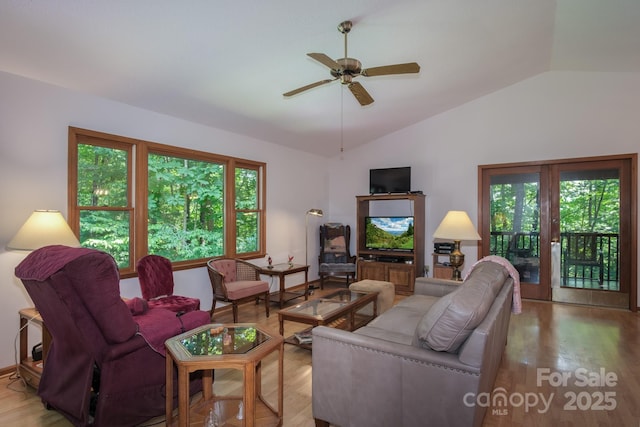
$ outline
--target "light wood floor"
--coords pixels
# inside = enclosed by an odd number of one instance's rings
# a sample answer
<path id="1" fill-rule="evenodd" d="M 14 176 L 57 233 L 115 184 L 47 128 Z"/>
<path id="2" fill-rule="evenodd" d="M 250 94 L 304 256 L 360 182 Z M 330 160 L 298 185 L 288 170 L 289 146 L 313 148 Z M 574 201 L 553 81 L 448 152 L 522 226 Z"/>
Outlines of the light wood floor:
<path id="1" fill-rule="evenodd" d="M 488 408 L 483 427 L 528 426 L 627 426 L 640 427 L 640 315 L 622 310 L 596 308 L 526 300 L 523 304 L 523 314 L 512 315 L 507 345 L 491 398 L 495 401 Z M 311 403 L 311 354 L 308 350 L 286 345 L 284 360 L 284 427 L 313 426 Z M 0 426 L 46 426 L 67 427 L 72 425 L 56 412 L 45 410 L 32 389 L 25 389 L 21 382 L 6 376 L 0 379 Z M 277 307 L 273 306 L 272 315 L 266 320 L 263 307 L 249 304 L 240 307 L 240 322 L 257 322 L 277 333 L 278 329 Z M 216 371 L 215 392 L 219 394 L 239 394 L 240 378 L 235 371 Z M 263 373 L 263 392 L 268 400 L 275 399 L 270 387 L 275 381 L 275 364 L 266 359 Z M 596 386 L 603 372 L 610 377 L 617 376 L 616 384 L 612 386 Z M 545 378 L 555 379 L 562 374 L 571 376 L 563 383 L 553 386 Z M 301 327 L 298 323 L 285 322 L 285 334 L 289 334 Z M 231 312 L 215 316 L 215 322 L 231 322 Z M 155 419 L 144 425 L 164 425 L 163 419 Z M 495 399 L 501 395 L 507 398 L 507 404 Z M 583 376 L 589 378 L 589 384 L 581 386 Z M 541 399 L 551 402 L 547 410 Z M 597 410 L 598 407 L 609 408 L 613 410 Z M 528 409 L 522 401 L 530 403 Z M 316 291 L 314 297 L 322 292 Z"/>

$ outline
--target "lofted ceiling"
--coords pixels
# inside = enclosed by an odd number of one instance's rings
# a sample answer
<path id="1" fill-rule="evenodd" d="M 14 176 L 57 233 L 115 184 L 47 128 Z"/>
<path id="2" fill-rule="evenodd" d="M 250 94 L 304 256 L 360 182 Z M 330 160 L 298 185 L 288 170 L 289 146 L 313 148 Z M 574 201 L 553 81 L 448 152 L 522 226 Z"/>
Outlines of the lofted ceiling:
<path id="1" fill-rule="evenodd" d="M 225 130 L 328 157 L 338 155 L 341 144 L 350 149 L 540 73 L 551 70 L 614 72 L 640 72 L 640 0 L 405 0 L 256 0 L 222 1 L 196 0 L 0 0 L 0 70 Z M 360 60 L 364 68 L 415 61 L 422 67 L 419 74 L 357 78 L 376 101 L 363 108 L 338 80 L 286 99 L 282 93 L 331 77 L 328 68 L 305 55 L 310 52 L 322 52 L 335 59 L 343 57 L 344 41 L 336 26 L 346 19 L 354 22 L 349 37 L 349 56 Z"/>

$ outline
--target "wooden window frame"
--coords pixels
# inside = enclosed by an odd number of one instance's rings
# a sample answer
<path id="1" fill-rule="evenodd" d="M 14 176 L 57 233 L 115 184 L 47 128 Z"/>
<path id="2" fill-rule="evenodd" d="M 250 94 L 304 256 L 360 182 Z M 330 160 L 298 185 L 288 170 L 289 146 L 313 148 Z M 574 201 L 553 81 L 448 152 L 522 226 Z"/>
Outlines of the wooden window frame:
<path id="1" fill-rule="evenodd" d="M 148 214 L 148 154 L 156 154 L 221 164 L 225 167 L 224 190 L 224 252 L 221 256 L 247 259 L 265 257 L 266 250 L 266 163 L 152 142 L 69 126 L 68 143 L 68 221 L 73 231 L 78 235 L 80 230 L 80 212 L 88 208 L 78 206 L 77 188 L 78 182 L 77 162 L 78 158 L 78 144 L 87 144 L 124 150 L 128 153 L 127 173 L 129 178 L 127 191 L 128 199 L 127 207 L 117 210 L 128 210 L 130 214 L 130 243 L 129 250 L 130 266 L 120 269 L 121 277 L 132 277 L 136 275 L 135 266 L 136 260 L 147 254 L 148 248 L 147 222 Z M 235 171 L 237 167 L 258 170 L 258 206 L 256 210 L 259 216 L 258 248 L 256 252 L 236 254 Z M 173 262 L 174 269 L 185 269 L 203 267 L 209 258 Z M 113 210 L 113 208 L 96 206 L 95 210 Z"/>

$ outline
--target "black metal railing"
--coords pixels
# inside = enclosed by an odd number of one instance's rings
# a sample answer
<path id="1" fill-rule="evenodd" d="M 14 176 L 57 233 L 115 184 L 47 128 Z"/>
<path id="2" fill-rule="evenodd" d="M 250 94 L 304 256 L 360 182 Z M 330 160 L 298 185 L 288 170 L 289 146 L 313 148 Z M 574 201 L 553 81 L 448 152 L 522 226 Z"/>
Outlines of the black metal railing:
<path id="1" fill-rule="evenodd" d="M 561 286 L 579 288 L 592 288 L 608 290 L 619 290 L 619 235 L 615 233 L 589 233 L 565 232 L 560 235 L 561 261 Z M 539 265 L 537 261 L 540 255 L 540 241 L 538 232 L 492 232 L 490 238 L 490 253 L 507 258 L 519 271 L 522 279 L 534 281 L 537 277 Z"/>

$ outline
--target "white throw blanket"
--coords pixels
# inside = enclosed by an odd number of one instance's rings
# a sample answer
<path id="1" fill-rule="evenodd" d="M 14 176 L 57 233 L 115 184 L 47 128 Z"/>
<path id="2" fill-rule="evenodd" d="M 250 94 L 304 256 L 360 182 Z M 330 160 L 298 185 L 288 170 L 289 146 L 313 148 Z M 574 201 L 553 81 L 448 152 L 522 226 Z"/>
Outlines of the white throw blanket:
<path id="1" fill-rule="evenodd" d="M 522 310 L 521 294 L 520 289 L 520 277 L 518 272 L 512 264 L 506 259 L 502 257 L 494 255 L 490 255 L 483 258 L 474 263 L 467 274 L 465 275 L 464 280 L 465 280 L 477 265 L 482 262 L 494 262 L 504 267 L 512 278 L 514 282 L 513 298 L 512 305 L 512 312 L 515 314 L 520 314 Z"/>

